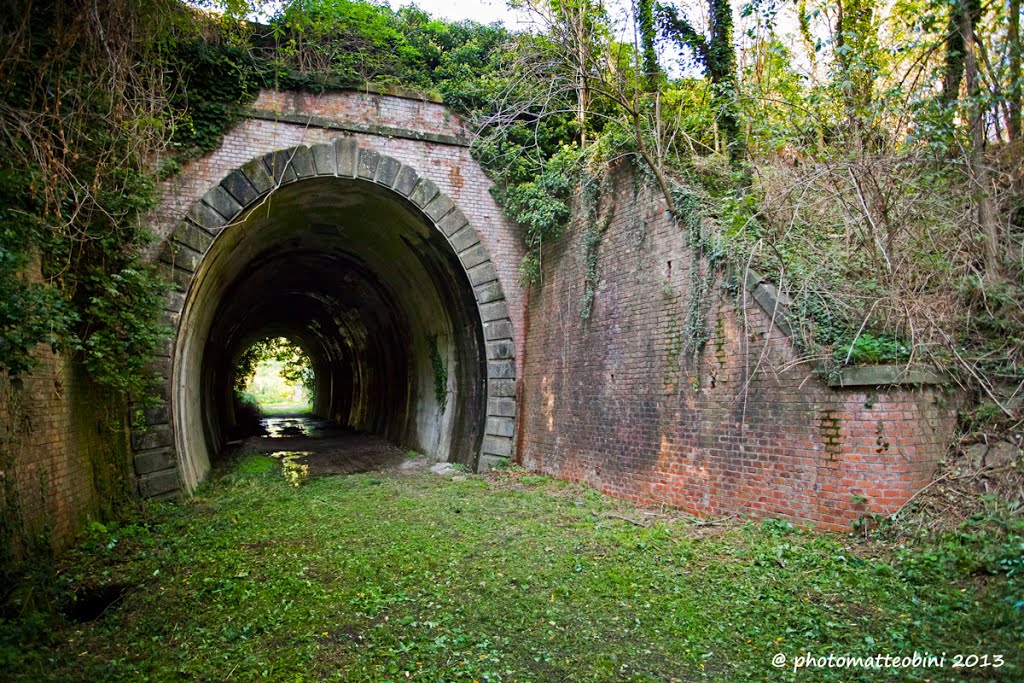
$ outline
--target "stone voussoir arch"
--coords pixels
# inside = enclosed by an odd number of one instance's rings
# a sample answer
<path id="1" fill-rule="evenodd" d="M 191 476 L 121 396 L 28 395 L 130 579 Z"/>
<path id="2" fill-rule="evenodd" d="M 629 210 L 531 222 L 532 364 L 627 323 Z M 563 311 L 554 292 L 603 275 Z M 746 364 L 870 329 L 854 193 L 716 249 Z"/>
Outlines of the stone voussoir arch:
<path id="1" fill-rule="evenodd" d="M 181 331 L 182 315 L 194 277 L 217 237 L 278 188 L 307 179 L 333 177 L 371 183 L 394 192 L 416 208 L 427 223 L 442 234 L 459 260 L 476 299 L 486 352 L 486 405 L 482 444 L 478 455 L 477 470 L 487 470 L 514 457 L 516 367 L 513 328 L 504 292 L 489 253 L 473 225 L 453 200 L 415 169 L 375 150 L 362 148 L 351 137 L 341 137 L 330 143 L 305 145 L 274 151 L 253 159 L 230 172 L 193 205 L 167 239 L 158 257 L 165 276 L 181 289 L 166 295 L 164 320 L 174 331 L 156 359 L 155 370 L 161 378 L 161 407 L 144 411 L 143 425 L 133 431 L 134 464 L 140 493 L 145 499 L 181 495 L 183 486 L 179 471 L 186 454 L 176 453 L 173 372 L 175 350 Z"/>

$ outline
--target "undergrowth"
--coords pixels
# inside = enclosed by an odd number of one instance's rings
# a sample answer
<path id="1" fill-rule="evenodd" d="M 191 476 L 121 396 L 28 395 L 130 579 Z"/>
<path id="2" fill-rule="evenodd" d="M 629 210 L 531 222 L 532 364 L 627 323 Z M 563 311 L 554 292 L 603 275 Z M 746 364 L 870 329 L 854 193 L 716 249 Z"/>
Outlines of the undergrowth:
<path id="1" fill-rule="evenodd" d="M 792 680 L 806 674 L 817 680 L 1018 680 L 1024 658 L 1021 623 L 1020 522 L 1000 517 L 1007 531 L 995 536 L 969 524 L 942 537 L 903 538 L 898 544 L 816 532 L 773 520 L 708 523 L 631 507 L 583 487 L 517 471 L 454 482 L 429 475 L 373 474 L 317 478 L 293 489 L 268 459 L 246 459 L 229 475 L 206 485 L 187 504 L 150 505 L 117 525 L 92 525 L 86 538 L 60 563 L 49 601 L 75 615 L 75 596 L 121 595 L 90 621 L 48 620 L 40 614 L 7 609 L 1 623 L 0 662 L 12 680 L 297 680 L 382 681 L 410 680 L 577 681 Z M 809 651 L 818 654 L 1000 653 L 1006 662 L 1000 669 L 944 671 L 777 670 L 769 660 L 780 652 L 791 658 Z"/>

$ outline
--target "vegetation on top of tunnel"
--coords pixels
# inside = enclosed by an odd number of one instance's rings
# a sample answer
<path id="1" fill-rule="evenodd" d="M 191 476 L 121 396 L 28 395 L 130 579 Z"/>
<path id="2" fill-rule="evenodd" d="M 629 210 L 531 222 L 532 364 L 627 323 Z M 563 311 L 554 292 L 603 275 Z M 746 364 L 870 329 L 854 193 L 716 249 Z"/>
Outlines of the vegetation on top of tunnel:
<path id="1" fill-rule="evenodd" d="M 588 264 L 580 317 L 587 322 L 596 296 L 601 225 L 593 207 L 600 201 L 607 175 L 623 162 L 630 163 L 639 183 L 658 192 L 697 255 L 690 283 L 698 293 L 686 325 L 697 339 L 708 337 L 700 310 L 713 279 L 752 267 L 791 295 L 787 314 L 800 355 L 827 373 L 843 365 L 927 362 L 952 369 L 958 381 L 991 399 L 1006 419 L 1020 414 L 1017 388 L 1024 379 L 1024 264 L 1021 260 L 1024 216 L 1021 147 L 1020 7 L 1013 3 L 973 8 L 968 3 L 902 2 L 887 6 L 861 1 L 844 13 L 814 0 L 782 6 L 712 0 L 697 4 L 712 24 L 703 30 L 691 7 L 643 0 L 621 17 L 595 0 L 531 0 L 518 5 L 535 21 L 535 30 L 521 34 L 468 22 L 447 25 L 412 7 L 399 10 L 342 0 L 289 3 L 269 20 L 267 36 L 252 39 L 250 52 L 274 65 L 267 83 L 316 89 L 362 82 L 394 83 L 437 91 L 478 130 L 472 151 L 494 180 L 493 192 L 507 214 L 520 225 L 527 254 L 520 267 L 523 284 L 540 285 L 544 247 L 563 235 L 576 205 L 586 226 L 582 257 Z M 250 12 L 261 3 L 234 2 L 235 17 Z M 791 37 L 779 28 L 788 21 L 800 29 Z"/>
<path id="2" fill-rule="evenodd" d="M 24 1 L 23 11 L 4 16 L 4 121 L 0 247 L 0 363 L 14 375 L 31 367 L 38 343 L 78 351 L 94 377 L 130 394 L 145 395 L 145 359 L 159 338 L 157 279 L 137 258 L 147 236 L 136 217 L 154 202 L 154 179 L 173 173 L 184 159 L 213 150 L 261 86 L 315 90 L 388 83 L 437 92 L 479 130 L 472 151 L 495 180 L 494 195 L 524 231 L 523 282 L 539 283 L 544 245 L 563 234 L 574 202 L 591 203 L 587 189 L 621 160 L 633 163 L 639 182 L 655 187 L 683 230 L 700 225 L 695 247 L 706 264 L 740 271 L 751 265 L 791 293 L 790 323 L 803 356 L 825 367 L 862 363 L 929 361 L 956 368 L 959 379 L 989 396 L 1007 417 L 1018 409 L 1000 400 L 1000 385 L 1023 380 L 1024 316 L 1019 242 L 1022 238 L 1021 125 L 1019 12 L 1014 3 L 967 11 L 965 3 L 864 3 L 832 20 L 813 0 L 784 8 L 706 0 L 713 27 L 704 33 L 680 5 L 642 1 L 622 18 L 592 0 L 522 2 L 537 30 L 515 34 L 497 25 L 439 21 L 416 7 L 397 9 L 354 0 L 310 0 L 266 7 L 261 1 L 196 2 L 205 12 L 172 0 L 105 3 L 101 11 Z M 601 230 L 589 228 L 584 257 L 596 261 Z M 695 283 L 702 292 L 719 269 L 697 266 Z M 786 14 L 800 29 L 791 40 L 778 29 Z M 587 292 L 596 292 L 597 269 L 588 269 Z M 580 317 L 588 319 L 593 301 L 581 303 Z M 811 66 L 807 75 L 792 65 L 802 60 Z M 243 19 L 262 12 L 262 25 Z"/>
<path id="3" fill-rule="evenodd" d="M 185 505 L 150 505 L 120 524 L 92 524 L 86 537 L 60 564 L 54 589 L 34 596 L 37 606 L 48 601 L 66 616 L 53 621 L 29 608 L 0 616 L 0 667 L 12 681 L 306 680 L 369 681 L 742 681 L 787 680 L 856 681 L 946 677 L 948 669 L 816 669 L 812 672 L 773 669 L 773 655 L 848 655 L 954 653 L 1001 656 L 1002 667 L 953 671 L 953 677 L 975 680 L 1019 680 L 1024 662 L 1019 548 L 1024 539 L 1021 520 L 1006 509 L 992 508 L 956 529 L 884 544 L 857 536 L 822 535 L 779 521 L 704 521 L 633 507 L 580 486 L 518 471 L 454 481 L 428 474 L 375 473 L 312 479 L 292 488 L 274 460 L 258 456 L 240 460 L 234 471 L 206 485 Z M 18 585 L 18 597 L 29 598 L 31 582 Z"/>

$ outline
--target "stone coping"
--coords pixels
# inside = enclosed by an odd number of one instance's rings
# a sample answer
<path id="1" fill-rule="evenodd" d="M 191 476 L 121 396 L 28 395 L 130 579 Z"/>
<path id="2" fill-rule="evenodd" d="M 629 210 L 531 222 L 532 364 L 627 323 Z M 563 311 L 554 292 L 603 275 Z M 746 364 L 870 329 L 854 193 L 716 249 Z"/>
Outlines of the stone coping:
<path id="1" fill-rule="evenodd" d="M 951 383 L 952 379 L 948 373 L 923 364 L 890 364 L 866 366 L 847 366 L 830 370 L 824 364 L 816 363 L 813 369 L 825 375 L 829 386 L 835 388 L 879 386 L 942 385 Z M 773 324 L 788 337 L 794 337 L 789 308 L 792 299 L 753 270 L 748 268 L 745 272 L 744 285 L 754 300 L 772 319 Z"/>
<path id="2" fill-rule="evenodd" d="M 319 116 L 282 113 L 267 109 L 253 108 L 244 108 L 241 113 L 248 118 L 287 123 L 333 130 L 395 138 L 407 139 L 461 147 L 470 147 L 470 141 L 463 137 L 374 124 L 367 124 Z"/>

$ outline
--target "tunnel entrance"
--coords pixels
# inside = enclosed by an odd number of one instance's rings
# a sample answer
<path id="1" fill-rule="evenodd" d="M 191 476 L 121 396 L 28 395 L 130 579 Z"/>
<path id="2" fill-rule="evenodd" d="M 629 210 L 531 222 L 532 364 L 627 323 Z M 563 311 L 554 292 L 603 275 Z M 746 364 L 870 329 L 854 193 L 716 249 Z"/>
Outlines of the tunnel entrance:
<path id="1" fill-rule="evenodd" d="M 172 407 L 181 482 L 190 491 L 222 454 L 241 420 L 235 399 L 235 371 L 244 354 L 262 339 L 290 339 L 308 357 L 312 372 L 311 415 L 355 432 L 378 436 L 398 446 L 475 468 L 484 434 L 487 405 L 487 363 L 484 330 L 474 290 L 459 255 L 425 212 L 403 195 L 366 179 L 315 175 L 280 187 L 236 215 L 215 237 L 192 276 L 181 317 L 174 353 Z"/>

